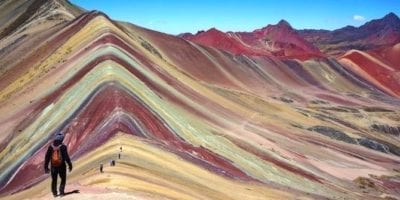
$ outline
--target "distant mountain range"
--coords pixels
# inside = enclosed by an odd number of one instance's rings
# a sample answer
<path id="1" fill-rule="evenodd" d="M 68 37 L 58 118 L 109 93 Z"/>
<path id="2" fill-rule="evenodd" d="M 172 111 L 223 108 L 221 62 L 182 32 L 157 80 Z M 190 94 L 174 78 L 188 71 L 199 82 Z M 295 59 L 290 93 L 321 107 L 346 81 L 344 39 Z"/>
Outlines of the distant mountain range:
<path id="1" fill-rule="evenodd" d="M 311 57 L 320 56 L 322 55 L 319 49 L 299 35 L 296 30 L 292 28 L 288 22 L 281 20 L 277 25 L 269 25 L 263 28 L 255 30 L 252 32 L 229 32 L 225 33 L 213 28 L 206 31 L 200 31 L 195 35 L 188 33 L 179 35 L 185 39 L 186 39 L 202 45 L 210 46 L 236 54 L 255 55 L 270 55 L 289 58 L 293 57 L 307 59 Z"/>
<path id="2" fill-rule="evenodd" d="M 337 56 L 343 55 L 347 51 L 353 49 L 367 51 L 392 46 L 400 42 L 400 18 L 392 12 L 380 19 L 372 20 L 359 27 L 347 26 L 343 28 L 331 31 L 327 30 L 316 30 L 312 29 L 296 30 L 291 27 L 289 23 L 284 20 L 275 25 L 269 25 L 263 28 L 255 30 L 251 32 L 222 32 L 214 28 L 206 31 L 200 31 L 194 35 L 190 33 L 179 34 L 186 39 L 203 45 L 212 46 L 235 54 L 260 55 L 274 55 L 280 57 L 296 57 L 302 59 L 306 59 L 310 57 L 317 57 L 323 54 Z"/>
<path id="3" fill-rule="evenodd" d="M 331 31 L 323 30 L 314 30 L 310 29 L 297 31 L 302 37 L 316 46 L 324 52 L 330 54 L 337 55 L 352 49 L 363 50 L 369 50 L 393 45 L 400 42 L 400 20 L 398 16 L 393 13 L 390 13 L 383 17 L 383 18 L 370 21 L 359 27 L 349 26 L 339 29 Z"/>

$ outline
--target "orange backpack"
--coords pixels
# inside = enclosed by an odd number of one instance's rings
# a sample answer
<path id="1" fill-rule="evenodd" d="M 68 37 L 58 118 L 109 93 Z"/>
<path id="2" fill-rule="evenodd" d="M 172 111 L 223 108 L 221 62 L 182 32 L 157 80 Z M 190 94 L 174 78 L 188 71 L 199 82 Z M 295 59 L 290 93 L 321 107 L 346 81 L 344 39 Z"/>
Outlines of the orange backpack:
<path id="1" fill-rule="evenodd" d="M 61 166 L 62 162 L 62 158 L 60 148 L 63 145 L 55 146 L 52 145 L 53 151 L 51 158 L 51 165 L 55 167 L 57 167 Z"/>

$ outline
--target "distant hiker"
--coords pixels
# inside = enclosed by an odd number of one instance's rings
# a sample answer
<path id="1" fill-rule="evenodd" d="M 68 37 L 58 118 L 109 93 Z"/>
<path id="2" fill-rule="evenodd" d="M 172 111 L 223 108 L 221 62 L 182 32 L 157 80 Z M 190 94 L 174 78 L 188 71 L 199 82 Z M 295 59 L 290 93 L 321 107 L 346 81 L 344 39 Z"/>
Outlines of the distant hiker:
<path id="1" fill-rule="evenodd" d="M 122 152 L 122 146 L 120 146 L 120 152 Z"/>
<path id="2" fill-rule="evenodd" d="M 68 165 L 70 173 L 72 169 L 72 164 L 67 150 L 67 146 L 63 144 L 64 135 L 61 133 L 56 133 L 53 143 L 49 146 L 45 156 L 45 160 L 44 165 L 45 173 L 51 172 L 51 176 L 52 180 L 51 184 L 51 188 L 53 196 L 57 196 L 57 177 L 60 176 L 61 180 L 59 190 L 59 195 L 61 196 L 66 195 L 64 191 L 66 182 L 66 162 Z M 49 170 L 49 162 L 51 167 Z"/>
<path id="3" fill-rule="evenodd" d="M 121 159 L 121 154 L 119 152 L 118 157 L 118 159 Z"/>
<path id="4" fill-rule="evenodd" d="M 111 160 L 110 162 L 110 166 L 115 166 L 115 160 Z"/>
<path id="5" fill-rule="evenodd" d="M 98 169 L 100 169 L 100 173 L 103 173 L 103 164 L 100 164 L 100 168 Z"/>

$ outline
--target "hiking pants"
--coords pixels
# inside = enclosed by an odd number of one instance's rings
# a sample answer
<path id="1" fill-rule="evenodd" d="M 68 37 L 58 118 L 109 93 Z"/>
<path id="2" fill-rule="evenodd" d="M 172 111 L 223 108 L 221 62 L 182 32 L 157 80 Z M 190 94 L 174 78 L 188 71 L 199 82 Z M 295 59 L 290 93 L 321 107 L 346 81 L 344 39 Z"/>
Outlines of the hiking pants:
<path id="1" fill-rule="evenodd" d="M 57 195 L 57 177 L 60 176 L 61 180 L 60 186 L 59 189 L 60 194 L 64 194 L 64 192 L 66 181 L 66 166 L 64 165 L 65 166 L 55 167 L 51 167 L 51 173 L 52 181 L 51 185 L 52 193 L 55 195 Z"/>

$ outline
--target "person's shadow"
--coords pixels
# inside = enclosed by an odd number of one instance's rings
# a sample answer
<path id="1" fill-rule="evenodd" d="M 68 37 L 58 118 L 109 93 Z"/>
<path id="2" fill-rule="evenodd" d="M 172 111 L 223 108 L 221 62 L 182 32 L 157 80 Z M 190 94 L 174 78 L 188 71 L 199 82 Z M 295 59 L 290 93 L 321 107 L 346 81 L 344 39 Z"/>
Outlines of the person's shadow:
<path id="1" fill-rule="evenodd" d="M 67 196 L 68 195 L 80 193 L 80 190 L 72 190 L 74 191 L 65 192 L 63 196 Z"/>

